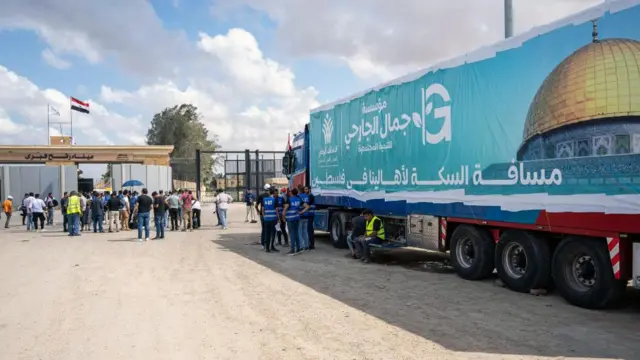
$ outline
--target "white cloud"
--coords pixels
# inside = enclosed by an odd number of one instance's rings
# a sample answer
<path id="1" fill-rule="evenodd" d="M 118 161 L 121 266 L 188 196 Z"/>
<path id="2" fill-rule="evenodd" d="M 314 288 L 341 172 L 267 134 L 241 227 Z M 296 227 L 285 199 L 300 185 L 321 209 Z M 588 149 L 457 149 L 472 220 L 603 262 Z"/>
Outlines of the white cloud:
<path id="1" fill-rule="evenodd" d="M 184 87 L 170 81 L 161 81 L 151 85 L 144 86 L 133 92 L 118 90 L 103 86 L 100 99 L 105 102 L 129 104 L 150 114 L 161 110 L 165 107 L 183 103 L 191 103 L 198 107 L 203 116 L 203 121 L 212 134 L 217 136 L 223 148 L 228 150 L 259 149 L 271 150 L 284 148 L 288 133 L 299 131 L 308 119 L 309 109 L 318 105 L 316 100 L 317 92 L 314 88 L 297 89 L 294 83 L 295 76 L 291 70 L 275 61 L 264 56 L 254 36 L 243 29 L 231 29 L 227 34 L 212 36 L 201 32 L 198 47 L 216 60 L 226 76 L 216 82 L 204 82 L 193 79 Z"/>
<path id="2" fill-rule="evenodd" d="M 68 122 L 70 118 L 69 98 L 60 91 L 53 89 L 41 89 L 28 79 L 19 75 L 0 65 L 0 131 L 11 144 L 47 144 L 47 121 L 48 105 L 52 106 L 60 112 L 60 116 L 50 115 L 50 121 L 55 122 Z M 90 100 L 92 112 L 90 116 L 78 113 L 73 113 L 73 120 L 74 136 L 79 144 L 97 144 L 132 143 L 132 133 L 145 133 L 147 126 L 141 121 L 140 117 L 126 117 L 108 110 L 98 102 Z M 59 134 L 59 128 L 57 124 L 51 124 L 52 135 Z M 69 135 L 69 125 L 63 125 L 63 134 Z"/>
<path id="3" fill-rule="evenodd" d="M 333 0 L 215 0 L 211 13 L 220 20 L 248 6 L 269 16 L 278 25 L 277 39 L 282 48 L 294 57 L 327 56 L 344 60 L 359 77 L 385 80 L 401 71 L 425 67 L 435 62 L 456 56 L 501 39 L 504 33 L 502 1 L 490 0 L 461 0 L 448 2 L 440 0 L 405 0 L 397 2 L 385 0 L 353 0 L 349 1 Z M 515 32 L 522 32 L 536 25 L 541 25 L 596 4 L 604 0 L 515 0 L 514 5 Z"/>
<path id="4" fill-rule="evenodd" d="M 51 49 L 47 48 L 47 49 L 43 50 L 41 54 L 43 60 L 51 66 L 58 69 L 66 69 L 70 67 L 71 66 L 70 62 L 67 61 L 63 59 L 58 55 L 54 53 Z"/>

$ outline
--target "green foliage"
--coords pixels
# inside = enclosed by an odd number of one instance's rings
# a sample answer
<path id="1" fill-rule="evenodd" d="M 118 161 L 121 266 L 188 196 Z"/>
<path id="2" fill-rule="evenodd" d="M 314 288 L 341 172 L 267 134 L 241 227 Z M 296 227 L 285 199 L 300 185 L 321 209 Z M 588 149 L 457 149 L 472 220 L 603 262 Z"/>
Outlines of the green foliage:
<path id="1" fill-rule="evenodd" d="M 111 165 L 109 164 L 107 164 L 105 172 L 102 174 L 101 179 L 105 184 L 110 184 L 112 175 L 111 172 Z"/>
<path id="2" fill-rule="evenodd" d="M 146 140 L 148 145 L 174 145 L 174 150 L 171 155 L 173 174 L 174 179 L 196 182 L 195 159 L 195 153 L 196 149 L 211 151 L 215 150 L 219 147 L 215 138 L 209 138 L 209 133 L 201 119 L 201 115 L 196 107 L 190 104 L 184 104 L 166 108 L 153 116 Z M 209 184 L 213 178 L 214 157 L 202 154 L 201 159 L 201 184 Z"/>

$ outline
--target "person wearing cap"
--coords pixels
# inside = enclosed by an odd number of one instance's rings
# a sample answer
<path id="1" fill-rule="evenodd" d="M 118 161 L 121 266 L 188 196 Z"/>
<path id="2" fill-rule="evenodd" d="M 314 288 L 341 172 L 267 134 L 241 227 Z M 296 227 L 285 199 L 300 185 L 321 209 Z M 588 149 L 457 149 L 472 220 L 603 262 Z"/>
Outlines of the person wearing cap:
<path id="1" fill-rule="evenodd" d="M 13 210 L 13 198 L 10 194 L 5 201 L 3 203 L 3 210 L 6 216 L 5 226 L 4 227 L 9 229 L 9 225 Z"/>
<path id="2" fill-rule="evenodd" d="M 259 195 L 256 201 L 256 206 L 255 204 L 256 212 L 260 215 L 261 231 L 260 239 L 260 243 L 265 250 L 266 248 L 265 243 L 268 241 L 265 237 L 264 219 L 262 215 L 262 211 L 263 203 L 264 198 L 270 196 L 270 190 L 271 186 L 268 183 L 264 185 L 264 192 Z"/>

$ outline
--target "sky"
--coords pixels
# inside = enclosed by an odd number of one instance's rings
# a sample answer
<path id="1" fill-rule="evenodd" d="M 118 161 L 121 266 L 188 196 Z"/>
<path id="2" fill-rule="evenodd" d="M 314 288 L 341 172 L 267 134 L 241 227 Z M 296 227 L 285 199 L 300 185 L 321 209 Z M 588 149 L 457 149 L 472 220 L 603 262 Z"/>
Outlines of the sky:
<path id="1" fill-rule="evenodd" d="M 211 137 L 217 138 L 222 150 L 282 150 L 286 144 L 288 134 L 299 131 L 308 120 L 310 109 L 402 75 L 500 40 L 504 33 L 502 0 L 460 0 L 453 2 L 438 0 L 347 0 L 117 0 L 101 2 L 78 0 L 2 0 L 0 6 L 0 134 L 3 144 L 45 145 L 49 135 L 60 134 L 60 126 L 47 127 L 48 105 L 53 107 L 61 114 L 48 116 L 53 123 L 70 119 L 69 96 L 90 102 L 91 115 L 73 113 L 73 134 L 78 145 L 143 145 L 152 115 L 168 107 L 188 102 L 198 107 Z M 597 4 L 604 0 L 514 0 L 515 33 L 519 33 Z M 105 166 L 82 166 L 86 177 L 99 177 Z M 69 125 L 62 128 L 63 135 L 70 135 Z"/>

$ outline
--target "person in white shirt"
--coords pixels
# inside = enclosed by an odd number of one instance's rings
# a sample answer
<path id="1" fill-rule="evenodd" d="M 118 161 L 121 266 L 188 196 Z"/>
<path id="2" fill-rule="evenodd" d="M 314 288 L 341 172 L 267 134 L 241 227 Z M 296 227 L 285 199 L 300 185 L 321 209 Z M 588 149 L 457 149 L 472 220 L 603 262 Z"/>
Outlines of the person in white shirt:
<path id="1" fill-rule="evenodd" d="M 26 214 L 26 225 L 27 231 L 31 231 L 33 226 L 33 219 L 31 207 L 31 203 L 35 200 L 34 193 L 30 192 L 28 195 L 28 197 L 24 200 L 23 204 L 25 208 Z"/>
<path id="2" fill-rule="evenodd" d="M 192 224 L 193 229 L 197 229 L 200 228 L 201 222 L 201 204 L 197 198 L 194 198 L 192 201 L 193 222 L 193 226 Z"/>
<path id="3" fill-rule="evenodd" d="M 44 230 L 45 217 L 44 212 L 46 208 L 46 203 L 40 198 L 40 194 L 36 194 L 33 200 L 29 202 L 29 209 L 31 213 L 33 221 L 34 229 L 36 232 L 38 229 L 38 220 L 40 220 L 41 230 Z"/>
<path id="4" fill-rule="evenodd" d="M 217 210 L 220 216 L 221 223 L 224 230 L 228 229 L 227 217 L 227 213 L 229 204 L 233 201 L 232 197 L 224 192 L 222 189 L 221 191 L 216 197 L 215 201 L 217 206 Z"/>

